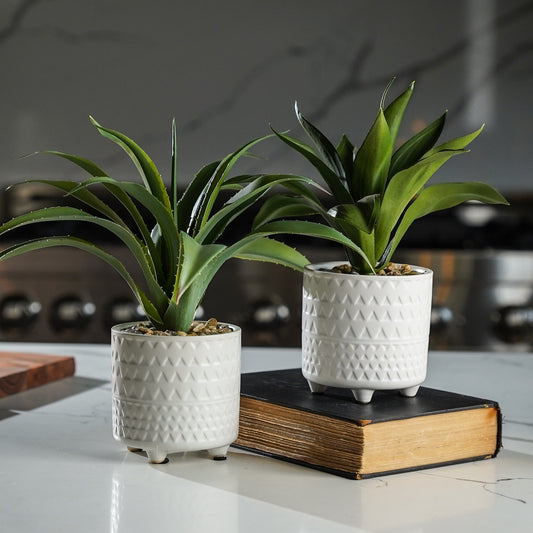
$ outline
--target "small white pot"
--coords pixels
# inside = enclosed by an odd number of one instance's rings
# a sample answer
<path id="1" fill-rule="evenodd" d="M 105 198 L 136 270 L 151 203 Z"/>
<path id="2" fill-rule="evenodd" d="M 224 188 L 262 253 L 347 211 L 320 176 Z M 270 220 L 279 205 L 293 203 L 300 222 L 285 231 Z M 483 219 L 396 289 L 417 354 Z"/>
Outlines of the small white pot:
<path id="1" fill-rule="evenodd" d="M 375 390 L 399 389 L 404 396 L 415 396 L 426 375 L 430 323 L 433 274 L 431 270 L 414 266 L 410 268 L 419 274 L 399 276 L 376 276 L 343 274 L 326 271 L 344 262 L 329 262 L 310 265 L 305 268 L 303 279 L 302 334 L 302 371 L 313 392 L 323 392 L 328 386 L 350 388 L 358 402 L 369 403 Z"/>
<path id="2" fill-rule="evenodd" d="M 230 444 L 237 438 L 239 422 L 241 335 L 241 329 L 231 324 L 232 332 L 205 336 L 150 336 L 123 331 L 136 323 L 120 324 L 112 328 L 112 380 L 113 402 L 112 416 L 114 437 L 125 444 L 130 449 L 144 449 L 151 463 L 165 462 L 168 453 L 205 450 L 216 459 L 224 459 Z"/>

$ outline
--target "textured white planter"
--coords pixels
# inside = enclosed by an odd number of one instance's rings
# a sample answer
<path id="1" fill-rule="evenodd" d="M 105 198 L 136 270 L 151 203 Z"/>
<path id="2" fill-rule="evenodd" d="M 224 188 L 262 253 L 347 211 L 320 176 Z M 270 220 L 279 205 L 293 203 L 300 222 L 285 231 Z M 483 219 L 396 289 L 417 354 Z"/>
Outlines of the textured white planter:
<path id="1" fill-rule="evenodd" d="M 151 463 L 165 462 L 168 453 L 201 450 L 207 450 L 215 459 L 225 458 L 229 445 L 237 438 L 239 421 L 241 336 L 241 329 L 231 324 L 232 332 L 207 336 L 150 336 L 124 332 L 131 324 L 122 324 L 112 328 L 112 380 L 113 402 L 112 416 L 114 437 L 131 449 L 144 449 Z"/>
<path id="2" fill-rule="evenodd" d="M 329 262 L 306 266 L 303 279 L 302 336 L 302 371 L 313 392 L 323 392 L 328 386 L 350 388 L 358 402 L 369 403 L 375 390 L 399 389 L 404 396 L 415 396 L 426 375 L 430 322 L 433 272 L 416 266 L 410 267 L 420 274 L 404 276 L 374 276 L 341 274 L 323 271 L 344 262 Z"/>

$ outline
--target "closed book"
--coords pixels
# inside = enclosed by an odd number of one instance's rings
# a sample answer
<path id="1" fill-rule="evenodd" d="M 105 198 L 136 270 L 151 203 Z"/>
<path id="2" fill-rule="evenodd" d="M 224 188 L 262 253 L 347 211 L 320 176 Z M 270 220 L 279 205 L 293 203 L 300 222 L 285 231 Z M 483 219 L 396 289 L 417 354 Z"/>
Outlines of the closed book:
<path id="1" fill-rule="evenodd" d="M 497 402 L 445 391 L 422 387 L 414 398 L 403 397 L 396 391 L 377 391 L 370 404 L 358 404 L 349 389 L 329 388 L 322 394 L 312 394 L 300 369 L 291 369 L 242 374 L 239 434 L 234 445 L 239 448 L 333 473 L 351 479 L 357 479 L 495 457 L 501 446 L 501 412 Z"/>

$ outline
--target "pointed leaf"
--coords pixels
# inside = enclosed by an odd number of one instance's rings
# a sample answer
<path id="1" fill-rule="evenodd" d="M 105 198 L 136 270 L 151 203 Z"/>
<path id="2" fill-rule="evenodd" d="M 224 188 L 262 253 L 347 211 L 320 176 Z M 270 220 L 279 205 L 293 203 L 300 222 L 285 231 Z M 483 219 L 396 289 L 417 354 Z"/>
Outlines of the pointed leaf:
<path id="1" fill-rule="evenodd" d="M 328 211 L 328 218 L 334 219 L 332 222 L 346 235 L 350 236 L 361 231 L 369 234 L 373 231 L 379 212 L 380 205 L 379 202 L 380 195 L 371 195 L 360 200 L 354 204 L 342 204 L 334 207 Z"/>
<path id="2" fill-rule="evenodd" d="M 448 160 L 452 157 L 465 152 L 461 150 L 452 150 L 437 153 L 420 161 L 414 165 L 394 175 L 390 180 L 381 202 L 381 212 L 375 229 L 375 248 L 376 256 L 380 257 L 389 242 L 391 233 L 408 205 L 420 191 L 435 172 Z"/>
<path id="3" fill-rule="evenodd" d="M 302 181 L 311 182 L 311 180 L 297 176 L 291 175 L 268 175 L 258 177 L 257 179 L 245 186 L 242 190 L 237 193 L 215 214 L 211 218 L 198 233 L 196 237 L 197 242 L 208 243 L 215 241 L 232 221 L 252 205 L 265 194 L 274 186 L 288 182 Z"/>
<path id="4" fill-rule="evenodd" d="M 447 150 L 462 150 L 472 142 L 481 133 L 484 128 L 484 125 L 479 128 L 479 129 L 472 133 L 451 140 L 441 144 L 429 151 L 424 155 L 424 158 L 428 157 L 436 153 L 441 152 Z"/>
<path id="5" fill-rule="evenodd" d="M 398 172 L 413 165 L 423 157 L 436 143 L 442 132 L 446 118 L 446 112 L 444 114 L 417 134 L 404 143 L 392 156 L 389 174 L 391 177 Z"/>
<path id="6" fill-rule="evenodd" d="M 346 179 L 346 176 L 342 162 L 334 146 L 324 134 L 304 117 L 299 111 L 297 103 L 295 103 L 295 112 L 302 127 L 310 138 L 312 140 L 328 166 L 340 177 Z"/>
<path id="7" fill-rule="evenodd" d="M 74 188 L 70 190 L 70 194 L 78 199 L 85 194 L 91 194 L 87 188 L 94 184 L 101 184 L 124 206 L 139 230 L 148 249 L 151 257 L 153 258 L 154 266 L 158 275 L 158 279 L 162 279 L 164 274 L 161 269 L 161 255 L 157 249 L 146 224 L 136 205 L 126 193 L 123 189 L 122 183 L 106 176 L 98 176 L 77 184 Z M 113 210 L 109 210 L 116 216 L 111 216 L 106 212 L 102 212 L 114 221 L 117 217 L 123 227 L 128 227 Z M 142 189 L 138 184 L 136 186 Z"/>
<path id="8" fill-rule="evenodd" d="M 107 176 L 106 172 L 99 168 L 96 164 L 89 160 L 81 157 L 57 151 L 50 151 L 45 151 L 37 152 L 37 154 L 46 154 L 55 155 L 70 161 L 87 172 L 93 176 Z"/>
<path id="9" fill-rule="evenodd" d="M 372 126 L 363 143 L 357 152 L 354 162 L 354 167 L 353 178 L 349 185 L 352 196 L 357 199 L 374 194 L 379 194 L 383 193 L 386 183 L 392 151 L 391 139 L 387 122 L 381 108 Z"/>
<path id="10" fill-rule="evenodd" d="M 88 190 L 85 189 L 77 190 L 79 186 L 79 182 L 62 180 L 33 179 L 22 182 L 18 185 L 29 183 L 40 183 L 52 186 L 60 190 L 61 190 L 110 219 L 127 228 L 127 225 L 117 213 L 113 209 L 94 194 Z"/>
<path id="11" fill-rule="evenodd" d="M 374 272 L 374 267 L 362 249 L 355 243 L 339 231 L 329 226 L 318 223 L 306 221 L 286 220 L 284 221 L 276 221 L 266 224 L 260 228 L 260 233 L 265 236 L 279 234 L 293 234 L 324 239 L 336 242 L 353 251 L 362 257 L 372 272 Z"/>
<path id="12" fill-rule="evenodd" d="M 252 230 L 255 231 L 262 225 L 268 222 L 278 219 L 297 217 L 303 217 L 316 214 L 318 213 L 317 209 L 311 206 L 307 198 L 291 197 L 278 194 L 269 198 L 265 201 L 254 219 Z"/>
<path id="13" fill-rule="evenodd" d="M 155 165 L 148 155 L 132 140 L 123 134 L 119 132 L 106 128 L 97 123 L 91 116 L 90 118 L 91 122 L 99 131 L 103 136 L 111 140 L 121 147 L 129 156 L 138 170 L 145 185 L 159 201 L 163 203 L 167 209 L 171 209 L 169 197 L 162 179 Z"/>
<path id="14" fill-rule="evenodd" d="M 222 161 L 214 161 L 201 168 L 187 187 L 184 193 L 178 202 L 178 230 L 192 234 L 192 230 L 195 226 L 195 222 L 201 209 L 201 201 L 205 190 L 215 171 Z"/>
<path id="15" fill-rule="evenodd" d="M 337 147 L 337 152 L 341 161 L 342 165 L 344 169 L 344 174 L 349 182 L 353 175 L 353 167 L 355 152 L 355 148 L 347 136 L 343 134 L 339 143 Z"/>
<path id="16" fill-rule="evenodd" d="M 176 225 L 178 221 L 178 169 L 177 167 L 178 161 L 177 138 L 177 132 L 175 119 L 173 119 L 172 124 L 172 133 L 171 156 L 171 206 L 173 213 L 174 221 Z"/>
<path id="17" fill-rule="evenodd" d="M 252 260 L 265 261 L 283 265 L 301 271 L 309 263 L 308 259 L 295 249 L 279 241 L 265 237 L 262 237 L 249 242 L 242 246 L 234 256 L 241 259 Z"/>
<path id="18" fill-rule="evenodd" d="M 185 232 L 181 232 L 180 237 L 182 245 L 181 257 L 183 261 L 174 291 L 172 300 L 179 304 L 181 296 L 202 273 L 211 260 L 221 253 L 227 246 L 220 244 L 208 244 L 204 245 L 199 243 Z M 203 293 L 207 287 L 207 284 L 202 291 Z"/>
<path id="19" fill-rule="evenodd" d="M 310 146 L 286 135 L 273 130 L 278 137 L 289 146 L 297 151 L 305 157 L 316 169 L 322 177 L 338 203 L 348 203 L 352 201 L 351 195 L 344 185 L 342 178 L 333 172 L 317 155 Z"/>
<path id="20" fill-rule="evenodd" d="M 200 212 L 197 221 L 194 235 L 206 224 L 211 214 L 213 208 L 218 197 L 219 192 L 227 177 L 230 171 L 240 158 L 248 154 L 248 150 L 252 147 L 270 137 L 271 135 L 258 138 L 246 143 L 237 150 L 225 157 L 215 171 L 212 178 L 207 187 L 204 198 L 201 204 Z"/>
<path id="21" fill-rule="evenodd" d="M 106 185 L 110 185 L 115 189 L 123 191 L 135 199 L 149 211 L 154 217 L 162 232 L 164 251 L 167 263 L 167 275 L 172 279 L 174 278 L 176 269 L 176 259 L 178 255 L 179 243 L 179 236 L 173 218 L 169 209 L 164 205 L 144 187 L 137 183 L 119 181 L 106 177 L 98 177 L 87 180 L 78 187 L 83 188 L 93 184 L 100 183 Z M 159 252 L 154 256 L 159 258 Z"/>
<path id="22" fill-rule="evenodd" d="M 429 214 L 440 210 L 447 209 L 468 201 L 476 201 L 488 204 L 501 204 L 508 205 L 508 201 L 497 191 L 489 185 L 479 182 L 460 182 L 456 183 L 450 183 L 436 184 L 423 189 L 406 211 L 398 227 L 392 240 L 392 244 L 388 252 L 390 258 L 408 229 L 415 220 Z"/>
<path id="23" fill-rule="evenodd" d="M 390 104 L 387 107 L 384 112 L 385 117 L 389 127 L 392 147 L 394 148 L 403 116 L 414 89 L 414 82 L 412 82 L 408 88 Z"/>

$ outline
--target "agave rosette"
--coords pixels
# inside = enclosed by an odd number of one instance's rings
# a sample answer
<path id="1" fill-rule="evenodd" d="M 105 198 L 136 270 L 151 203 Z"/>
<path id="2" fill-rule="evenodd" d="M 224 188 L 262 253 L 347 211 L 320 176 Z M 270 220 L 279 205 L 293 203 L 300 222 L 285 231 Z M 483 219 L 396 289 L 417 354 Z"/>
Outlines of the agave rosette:
<path id="1" fill-rule="evenodd" d="M 292 248 L 270 237 L 288 230 L 285 223 L 269 228 L 257 228 L 229 244 L 220 243 L 220 239 L 228 225 L 276 185 L 306 182 L 312 185 L 306 178 L 288 175 L 245 175 L 233 177 L 228 176 L 236 162 L 265 137 L 251 141 L 224 158 L 203 166 L 180 196 L 178 193 L 176 125 L 172 126 L 172 164 L 169 193 L 153 161 L 135 142 L 122 133 L 103 127 L 91 118 L 91 122 L 103 136 L 117 144 L 129 155 L 140 175 L 142 183 L 115 180 L 91 161 L 77 156 L 55 151 L 46 152 L 70 161 L 92 176 L 83 182 L 59 180 L 29 180 L 54 186 L 79 201 L 85 209 L 67 206 L 49 207 L 18 216 L 0 226 L 0 235 L 29 224 L 63 221 L 85 222 L 97 225 L 112 233 L 126 245 L 138 264 L 141 278 L 129 271 L 122 262 L 103 247 L 79 237 L 67 235 L 38 238 L 12 245 L 0 252 L 0 261 L 39 249 L 58 246 L 68 246 L 86 251 L 105 261 L 121 275 L 144 310 L 147 317 L 156 328 L 176 331 L 188 329 L 198 306 L 211 280 L 222 265 L 231 258 L 267 261 L 300 270 L 309 262 L 304 256 Z M 305 234 L 336 239 L 349 248 L 350 242 L 339 234 L 312 222 L 297 221 L 293 230 Z M 123 214 L 90 190 L 95 184 L 106 189 L 124 207 L 129 219 L 129 225 Z M 231 197 L 220 207 L 217 200 L 222 190 L 230 191 Z"/>
<path id="2" fill-rule="evenodd" d="M 357 150 L 345 134 L 336 146 L 295 107 L 297 118 L 309 138 L 313 141 L 314 147 L 282 133 L 273 131 L 282 141 L 305 157 L 321 175 L 330 193 L 330 198 L 319 197 L 302 182 L 285 184 L 297 196 L 281 195 L 268 199 L 255 221 L 254 229 L 274 229 L 278 226 L 274 219 L 313 214 L 320 214 L 328 225 L 346 237 L 352 245 L 345 247 L 350 264 L 361 274 L 374 274 L 388 263 L 407 230 L 416 219 L 436 211 L 453 207 L 461 203 L 472 200 L 492 204 L 507 204 L 506 199 L 492 187 L 482 182 L 464 182 L 442 183 L 426 186 L 427 182 L 440 167 L 454 156 L 467 152 L 466 148 L 479 134 L 483 128 L 472 133 L 435 146 L 442 132 L 446 118 L 446 113 L 394 150 L 403 116 L 414 88 L 414 82 L 385 108 L 385 100 L 390 83 L 383 95 L 377 116 L 361 146 Z"/>

